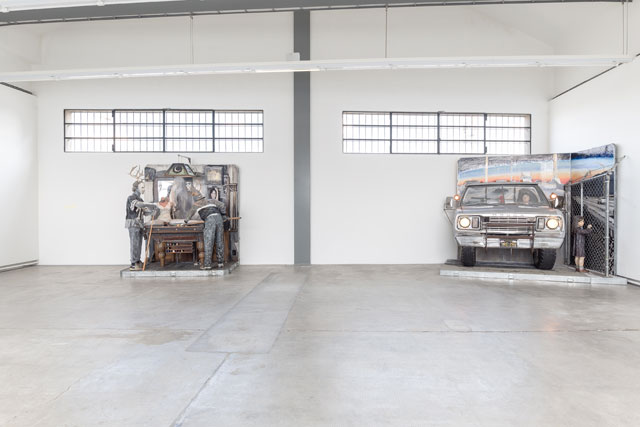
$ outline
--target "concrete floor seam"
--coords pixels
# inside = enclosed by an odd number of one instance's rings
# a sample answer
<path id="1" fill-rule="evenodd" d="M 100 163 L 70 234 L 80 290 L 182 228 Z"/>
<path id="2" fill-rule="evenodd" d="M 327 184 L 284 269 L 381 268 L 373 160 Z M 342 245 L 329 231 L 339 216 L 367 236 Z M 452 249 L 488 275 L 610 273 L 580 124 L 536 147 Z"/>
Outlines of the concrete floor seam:
<path id="1" fill-rule="evenodd" d="M 191 346 L 196 342 L 219 323 L 223 321 L 231 312 L 247 298 L 261 285 L 276 273 L 268 273 L 252 287 L 250 291 L 248 292 L 234 304 L 221 316 L 213 323 L 207 328 L 202 330 L 202 333 L 191 342 L 185 349 L 185 351 L 190 352 L 198 352 L 200 351 L 191 349 Z M 213 351 L 212 353 L 221 353 L 228 354 L 228 352 L 217 352 Z"/>
<path id="2" fill-rule="evenodd" d="M 310 274 L 307 272 L 304 280 L 297 292 L 296 295 L 288 309 L 287 315 L 284 320 L 276 337 L 267 353 L 270 353 L 273 349 L 275 345 L 278 341 L 281 335 L 288 320 L 292 310 L 306 285 L 307 285 L 310 279 Z"/>
<path id="3" fill-rule="evenodd" d="M 186 419 L 185 417 L 187 412 L 189 408 L 202 392 L 206 388 L 226 362 L 228 360 L 229 354 L 227 354 L 223 360 L 212 373 L 202 385 L 197 392 L 189 402 L 178 415 L 174 421 L 171 425 L 173 427 L 181 427 Z"/>
<path id="4" fill-rule="evenodd" d="M 466 331 L 444 330 L 397 330 L 393 331 L 389 330 L 345 330 L 297 329 L 287 329 L 287 332 L 297 333 L 383 333 L 406 334 L 492 334 L 513 333 L 517 334 L 536 333 L 599 333 L 622 332 L 640 332 L 640 329 L 595 329 L 573 330 L 476 330 Z"/>

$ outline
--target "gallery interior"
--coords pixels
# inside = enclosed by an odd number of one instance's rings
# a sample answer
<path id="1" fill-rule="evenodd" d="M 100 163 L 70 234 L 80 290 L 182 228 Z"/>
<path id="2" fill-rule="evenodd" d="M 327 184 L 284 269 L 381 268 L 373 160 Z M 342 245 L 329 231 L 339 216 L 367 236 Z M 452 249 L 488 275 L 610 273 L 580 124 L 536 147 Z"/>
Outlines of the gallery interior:
<path id="1" fill-rule="evenodd" d="M 640 369 L 633 359 L 640 351 L 640 265 L 635 259 L 640 203 L 635 188 L 640 159 L 636 122 L 640 116 L 640 6 L 633 1 L 477 0 L 259 0 L 0 0 L 0 195 L 4 208 L 0 217 L 0 425 L 12 426 L 640 426 Z"/>

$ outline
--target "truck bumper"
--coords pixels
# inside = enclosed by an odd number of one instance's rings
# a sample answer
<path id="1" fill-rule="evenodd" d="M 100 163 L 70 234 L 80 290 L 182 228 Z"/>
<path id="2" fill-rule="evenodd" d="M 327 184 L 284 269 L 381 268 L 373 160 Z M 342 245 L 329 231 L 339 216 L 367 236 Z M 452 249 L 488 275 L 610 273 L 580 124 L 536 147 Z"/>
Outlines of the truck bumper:
<path id="1" fill-rule="evenodd" d="M 488 237 L 484 233 L 464 234 L 460 234 L 456 236 L 456 240 L 459 246 L 466 247 L 497 248 L 530 249 L 557 249 L 564 243 L 564 233 L 551 233 L 537 234 L 533 237 L 521 238 L 522 237 L 515 238 L 508 235 L 498 236 L 493 235 Z"/>

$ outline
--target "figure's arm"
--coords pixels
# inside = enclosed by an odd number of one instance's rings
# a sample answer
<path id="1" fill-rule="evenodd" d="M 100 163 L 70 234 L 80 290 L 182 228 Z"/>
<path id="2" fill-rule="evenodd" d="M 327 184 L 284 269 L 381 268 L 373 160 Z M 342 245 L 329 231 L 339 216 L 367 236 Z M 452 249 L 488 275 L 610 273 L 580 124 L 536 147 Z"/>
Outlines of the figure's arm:
<path id="1" fill-rule="evenodd" d="M 158 209 L 158 208 L 155 204 L 151 203 L 146 203 L 142 201 L 137 200 L 133 200 L 131 206 L 132 204 L 132 210 L 137 209 L 149 211 L 154 211 Z"/>
<path id="2" fill-rule="evenodd" d="M 226 214 L 226 205 L 222 202 L 218 200 L 212 199 L 211 202 L 219 209 L 221 214 Z"/>
<path id="3" fill-rule="evenodd" d="M 186 215 L 184 219 L 185 224 L 187 223 L 196 212 L 198 210 L 199 206 L 194 204 L 187 214 Z"/>

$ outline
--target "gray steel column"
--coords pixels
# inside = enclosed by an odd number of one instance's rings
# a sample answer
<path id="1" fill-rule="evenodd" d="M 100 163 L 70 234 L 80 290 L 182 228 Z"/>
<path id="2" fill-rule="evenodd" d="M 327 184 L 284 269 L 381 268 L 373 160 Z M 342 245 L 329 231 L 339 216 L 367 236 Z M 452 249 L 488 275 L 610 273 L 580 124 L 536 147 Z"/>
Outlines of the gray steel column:
<path id="1" fill-rule="evenodd" d="M 310 254 L 310 72 L 295 72 L 294 77 L 294 263 L 303 265 L 311 263 Z M 310 12 L 306 10 L 294 11 L 294 52 L 300 53 L 300 60 L 310 60 Z"/>

